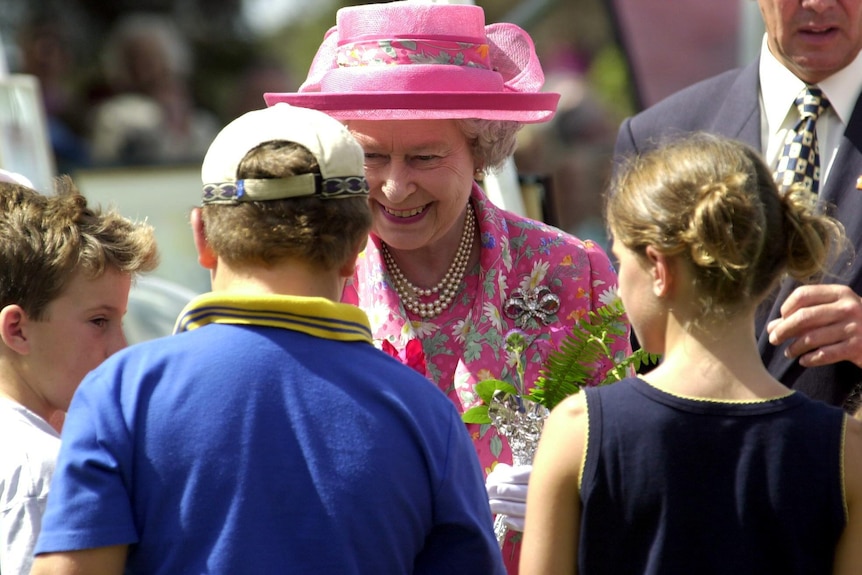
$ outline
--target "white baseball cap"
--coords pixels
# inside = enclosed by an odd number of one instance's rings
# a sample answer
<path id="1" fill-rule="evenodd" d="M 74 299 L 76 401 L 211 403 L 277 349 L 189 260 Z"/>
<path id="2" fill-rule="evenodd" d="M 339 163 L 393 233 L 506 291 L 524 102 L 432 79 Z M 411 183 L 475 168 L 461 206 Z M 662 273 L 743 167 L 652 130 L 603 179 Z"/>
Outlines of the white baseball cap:
<path id="1" fill-rule="evenodd" d="M 368 196 L 368 186 L 364 174 L 364 152 L 356 140 L 340 122 L 320 111 L 280 103 L 270 107 L 248 112 L 232 121 L 219 132 L 210 146 L 202 163 L 203 204 L 234 204 L 245 201 L 264 201 L 295 197 L 318 196 L 324 199 Z M 267 141 L 289 141 L 303 146 L 313 154 L 319 165 L 320 174 L 305 174 L 283 178 L 237 180 L 238 165 L 250 150 Z"/>

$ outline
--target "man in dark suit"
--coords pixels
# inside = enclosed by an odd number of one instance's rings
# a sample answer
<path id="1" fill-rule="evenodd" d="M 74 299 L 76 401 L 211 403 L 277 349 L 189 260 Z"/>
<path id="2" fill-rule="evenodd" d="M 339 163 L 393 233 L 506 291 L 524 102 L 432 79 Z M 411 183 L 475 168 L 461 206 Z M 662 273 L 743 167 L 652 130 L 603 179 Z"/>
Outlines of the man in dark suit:
<path id="1" fill-rule="evenodd" d="M 635 116 L 622 122 L 615 149 L 615 163 L 653 147 L 673 136 L 695 131 L 707 131 L 743 141 L 762 151 L 767 161 L 776 166 L 787 133 L 800 118 L 793 101 L 809 86 L 819 88 L 830 103 L 816 121 L 820 171 L 818 200 L 844 224 L 851 246 L 820 284 L 801 286 L 785 279 L 774 296 L 761 307 L 755 331 L 763 358 L 770 372 L 785 384 L 812 397 L 849 408 L 848 398 L 862 381 L 862 187 L 862 0 L 757 0 L 767 29 L 759 58 L 746 67 L 730 71 L 683 90 Z"/>

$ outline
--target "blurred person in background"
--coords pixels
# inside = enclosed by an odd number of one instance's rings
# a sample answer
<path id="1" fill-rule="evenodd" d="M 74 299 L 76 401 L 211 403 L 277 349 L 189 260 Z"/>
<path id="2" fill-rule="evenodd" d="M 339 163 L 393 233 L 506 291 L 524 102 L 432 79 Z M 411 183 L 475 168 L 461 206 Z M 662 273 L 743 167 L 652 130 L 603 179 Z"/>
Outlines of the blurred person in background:
<path id="1" fill-rule="evenodd" d="M 234 118 L 239 116 L 246 112 L 267 107 L 262 95 L 266 92 L 287 92 L 296 88 L 296 82 L 287 67 L 277 60 L 264 56 L 256 56 L 251 59 L 240 71 L 234 82 L 234 87 L 230 92 L 227 99 L 227 117 Z"/>
<path id="2" fill-rule="evenodd" d="M 607 248 L 607 235 L 602 216 L 602 191 L 610 175 L 610 167 L 617 124 L 609 110 L 605 109 L 588 80 L 589 56 L 578 52 L 574 48 L 562 47 L 550 55 L 547 61 L 545 90 L 561 93 L 557 113 L 549 123 L 528 125 L 520 134 L 515 159 L 520 174 L 524 175 L 528 185 L 531 178 L 535 179 L 544 195 L 544 220 L 579 238 L 595 240 Z"/>
<path id="3" fill-rule="evenodd" d="M 69 173 L 78 168 L 87 166 L 90 160 L 89 147 L 84 120 L 86 105 L 81 95 L 81 80 L 80 51 L 70 27 L 70 22 L 55 14 L 38 14 L 23 24 L 17 35 L 19 55 L 16 73 L 33 75 L 38 79 L 47 122 L 48 134 L 57 173 Z"/>
<path id="4" fill-rule="evenodd" d="M 96 164 L 154 164 L 199 162 L 220 126 L 214 115 L 198 106 L 191 91 L 192 53 L 184 36 L 171 19 L 164 15 L 147 13 L 130 13 L 117 22 L 107 38 L 103 54 L 104 75 L 110 94 L 102 101 L 94 103 L 89 121 L 92 159 Z"/>

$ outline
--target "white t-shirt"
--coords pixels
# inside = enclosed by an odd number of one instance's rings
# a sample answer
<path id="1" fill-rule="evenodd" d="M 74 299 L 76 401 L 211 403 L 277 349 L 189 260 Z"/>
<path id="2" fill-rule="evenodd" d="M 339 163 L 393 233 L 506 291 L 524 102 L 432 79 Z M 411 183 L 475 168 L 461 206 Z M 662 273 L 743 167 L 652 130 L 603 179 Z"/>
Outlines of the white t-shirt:
<path id="1" fill-rule="evenodd" d="M 53 474 L 60 444 L 59 434 L 43 419 L 23 406 L 0 396 L 0 574 L 5 575 L 28 574 L 33 558 L 33 550 L 40 530 L 51 478 Z"/>

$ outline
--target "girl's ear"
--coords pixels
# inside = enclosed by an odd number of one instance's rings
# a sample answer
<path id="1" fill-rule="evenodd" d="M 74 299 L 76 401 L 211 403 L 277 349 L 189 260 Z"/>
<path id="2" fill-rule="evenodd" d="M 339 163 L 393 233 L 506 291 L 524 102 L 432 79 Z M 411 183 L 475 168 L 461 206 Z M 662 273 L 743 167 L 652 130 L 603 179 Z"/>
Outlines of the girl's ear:
<path id="1" fill-rule="evenodd" d="M 207 269 L 212 270 L 216 268 L 218 258 L 209 245 L 206 236 L 205 226 L 201 216 L 201 212 L 200 208 L 194 208 L 191 213 L 190 220 L 192 228 L 194 242 L 198 256 L 198 260 L 201 266 Z"/>
<path id="2" fill-rule="evenodd" d="M 0 338 L 7 348 L 21 355 L 27 355 L 30 351 L 30 342 L 27 336 L 27 327 L 29 319 L 25 311 L 18 304 L 11 304 L 0 310 Z"/>
<path id="3" fill-rule="evenodd" d="M 647 246 L 645 253 L 647 259 L 650 264 L 652 271 L 652 282 L 654 295 L 660 298 L 668 295 L 673 287 L 674 276 L 673 271 L 673 260 L 668 256 L 658 251 L 652 246 Z"/>

